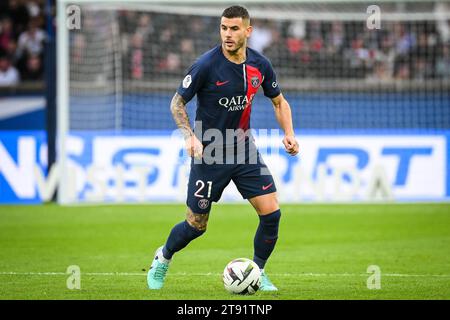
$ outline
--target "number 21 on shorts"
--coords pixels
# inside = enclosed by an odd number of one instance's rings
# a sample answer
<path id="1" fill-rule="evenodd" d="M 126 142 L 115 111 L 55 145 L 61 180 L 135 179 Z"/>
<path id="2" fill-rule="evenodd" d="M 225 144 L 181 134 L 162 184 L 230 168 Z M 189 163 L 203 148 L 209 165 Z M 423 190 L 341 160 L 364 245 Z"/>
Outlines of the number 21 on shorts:
<path id="1" fill-rule="evenodd" d="M 199 193 L 205 188 L 205 183 L 201 180 L 197 180 L 196 182 L 196 186 L 199 187 L 197 191 L 194 194 L 195 197 L 204 198 L 205 196 Z M 205 197 L 210 198 L 211 194 L 212 185 L 212 181 L 207 181 L 208 186 L 207 195 L 207 196 Z"/>

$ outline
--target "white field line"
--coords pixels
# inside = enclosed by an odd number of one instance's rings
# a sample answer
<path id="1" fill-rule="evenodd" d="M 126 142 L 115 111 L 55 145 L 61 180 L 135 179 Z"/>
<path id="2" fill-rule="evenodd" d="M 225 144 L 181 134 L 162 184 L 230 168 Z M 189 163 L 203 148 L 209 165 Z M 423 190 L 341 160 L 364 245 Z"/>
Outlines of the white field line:
<path id="1" fill-rule="evenodd" d="M 366 277 L 372 275 L 369 273 L 363 273 L 359 274 L 353 273 L 304 273 L 271 273 L 270 275 L 274 277 Z M 0 276 L 10 275 L 15 276 L 57 276 L 68 275 L 71 273 L 59 272 L 0 272 Z M 109 272 L 81 272 L 81 275 L 94 276 L 146 276 L 146 273 Z M 381 276 L 394 277 L 421 277 L 425 278 L 430 277 L 435 277 L 450 278 L 450 274 L 407 274 L 385 273 L 381 273 Z M 168 276 L 216 276 L 220 278 L 221 274 L 215 273 L 169 273 Z"/>

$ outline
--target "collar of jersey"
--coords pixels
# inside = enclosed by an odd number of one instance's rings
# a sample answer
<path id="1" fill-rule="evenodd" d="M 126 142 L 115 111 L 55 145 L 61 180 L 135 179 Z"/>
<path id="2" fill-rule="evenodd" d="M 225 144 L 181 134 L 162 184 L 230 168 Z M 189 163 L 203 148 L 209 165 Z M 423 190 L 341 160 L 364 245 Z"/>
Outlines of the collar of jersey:
<path id="1" fill-rule="evenodd" d="M 224 55 L 222 45 L 219 45 L 219 48 L 221 56 L 227 61 L 233 65 L 239 66 L 243 66 L 241 65 L 245 64 L 248 59 L 248 49 L 246 46 L 246 59 L 241 63 L 236 63 L 231 61 Z"/>

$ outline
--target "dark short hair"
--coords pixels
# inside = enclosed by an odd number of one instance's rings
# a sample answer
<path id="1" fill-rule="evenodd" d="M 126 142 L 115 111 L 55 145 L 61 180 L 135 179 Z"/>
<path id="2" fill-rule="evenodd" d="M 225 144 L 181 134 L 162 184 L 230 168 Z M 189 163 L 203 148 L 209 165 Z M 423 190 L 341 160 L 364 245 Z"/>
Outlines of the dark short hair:
<path id="1" fill-rule="evenodd" d="M 222 17 L 229 18 L 237 18 L 248 19 L 249 21 L 250 17 L 249 14 L 246 8 L 243 8 L 245 7 L 234 5 L 236 6 L 232 6 L 225 9 L 222 14 Z"/>

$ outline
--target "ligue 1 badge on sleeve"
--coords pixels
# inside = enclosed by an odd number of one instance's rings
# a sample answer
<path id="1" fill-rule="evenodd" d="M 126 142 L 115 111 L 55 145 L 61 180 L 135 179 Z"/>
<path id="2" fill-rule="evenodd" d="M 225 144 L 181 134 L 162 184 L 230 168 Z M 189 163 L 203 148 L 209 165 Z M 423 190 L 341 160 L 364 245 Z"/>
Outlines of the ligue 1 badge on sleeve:
<path id="1" fill-rule="evenodd" d="M 192 79 L 191 75 L 187 75 L 183 80 L 183 85 L 182 83 L 183 88 L 188 88 L 190 85 L 192 81 Z"/>

